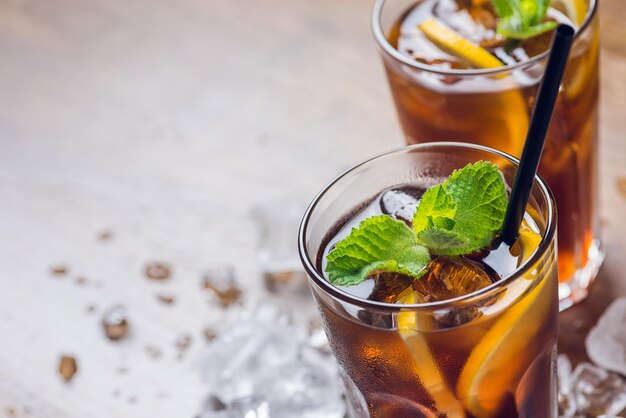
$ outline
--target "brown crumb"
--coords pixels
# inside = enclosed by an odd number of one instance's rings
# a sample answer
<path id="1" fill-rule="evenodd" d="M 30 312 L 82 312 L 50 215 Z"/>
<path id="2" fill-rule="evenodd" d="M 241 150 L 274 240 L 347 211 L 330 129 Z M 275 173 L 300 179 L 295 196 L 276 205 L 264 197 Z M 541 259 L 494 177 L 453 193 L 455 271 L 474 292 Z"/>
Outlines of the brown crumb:
<path id="1" fill-rule="evenodd" d="M 309 287 L 307 283 L 306 275 L 303 271 L 295 270 L 283 270 L 281 271 L 268 271 L 264 273 L 264 283 L 267 290 L 271 293 L 276 294 L 286 290 L 295 293 L 300 293 L 308 296 L 309 292 Z"/>
<path id="2" fill-rule="evenodd" d="M 212 342 L 217 336 L 216 332 L 212 329 L 207 327 L 203 330 L 203 334 L 205 338 L 208 342 Z"/>
<path id="3" fill-rule="evenodd" d="M 293 277 L 292 272 L 288 271 L 281 272 L 275 273 L 266 272 L 264 275 L 264 283 L 267 290 L 273 293 L 277 292 L 278 288 L 282 285 L 289 283 Z"/>
<path id="4" fill-rule="evenodd" d="M 58 369 L 59 374 L 60 374 L 64 381 L 69 382 L 73 378 L 76 373 L 78 369 L 76 359 L 72 356 L 63 355 L 60 358 Z"/>
<path id="5" fill-rule="evenodd" d="M 127 314 L 125 308 L 120 305 L 114 305 L 103 313 L 102 320 L 101 322 L 107 338 L 113 341 L 118 341 L 126 337 L 128 333 L 129 324 L 128 323 Z"/>
<path id="6" fill-rule="evenodd" d="M 161 358 L 162 356 L 162 350 L 157 347 L 151 345 L 147 345 L 149 346 L 146 346 L 146 352 L 151 359 L 157 360 Z"/>
<path id="7" fill-rule="evenodd" d="M 160 281 L 169 279 L 171 275 L 171 267 L 165 263 L 159 262 L 150 262 L 144 267 L 144 271 L 145 275 L 148 279 Z"/>
<path id="8" fill-rule="evenodd" d="M 178 350 L 182 352 L 187 350 L 190 346 L 193 340 L 191 335 L 189 334 L 182 334 L 176 341 L 176 346 Z"/>
<path id="9" fill-rule="evenodd" d="M 16 411 L 15 409 L 11 407 L 7 407 L 5 410 L 5 413 L 7 417 L 16 417 L 17 415 Z"/>
<path id="10" fill-rule="evenodd" d="M 112 238 L 113 234 L 111 231 L 107 230 L 103 230 L 97 234 L 97 237 L 99 241 L 108 241 Z"/>
<path id="11" fill-rule="evenodd" d="M 79 276 L 75 278 L 75 283 L 80 286 L 85 285 L 87 282 L 88 281 L 84 278 L 85 277 Z"/>
<path id="12" fill-rule="evenodd" d="M 242 291 L 237 284 L 235 278 L 234 270 L 231 265 L 210 270 L 203 278 L 202 287 L 206 290 L 210 291 L 217 301 L 225 308 L 239 301 L 242 295 Z"/>
<path id="13" fill-rule="evenodd" d="M 228 307 L 239 300 L 241 296 L 241 290 L 237 287 L 232 286 L 225 289 L 220 289 L 216 287 L 209 281 L 205 281 L 204 287 L 212 292 L 223 307 Z"/>
<path id="14" fill-rule="evenodd" d="M 175 298 L 173 295 L 159 294 L 157 296 L 157 300 L 162 303 L 166 305 L 170 305 L 174 304 L 175 300 Z"/>
<path id="15" fill-rule="evenodd" d="M 68 268 L 67 266 L 63 265 L 56 265 L 58 266 L 54 266 L 50 269 L 50 273 L 55 276 L 63 276 L 67 274 L 69 269 Z"/>
<path id="16" fill-rule="evenodd" d="M 619 177 L 617 180 L 617 184 L 618 190 L 622 197 L 625 198 L 626 198 L 626 177 Z"/>

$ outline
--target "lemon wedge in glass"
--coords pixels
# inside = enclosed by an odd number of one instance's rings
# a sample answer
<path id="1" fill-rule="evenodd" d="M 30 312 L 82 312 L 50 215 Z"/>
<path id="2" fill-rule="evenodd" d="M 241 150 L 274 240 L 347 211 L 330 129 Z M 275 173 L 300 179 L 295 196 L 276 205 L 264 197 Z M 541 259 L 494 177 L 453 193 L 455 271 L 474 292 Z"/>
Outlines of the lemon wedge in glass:
<path id="1" fill-rule="evenodd" d="M 463 407 L 461 403 L 450 389 L 434 357 L 426 340 L 417 330 L 418 322 L 417 313 L 413 312 L 401 312 L 397 314 L 397 324 L 399 332 L 408 350 L 414 361 L 413 367 L 417 374 L 420 381 L 425 389 L 427 390 L 434 402 L 435 407 L 439 413 L 444 414 L 448 418 L 464 418 L 466 417 Z M 398 304 L 412 304 L 416 303 L 415 293 L 411 287 L 399 294 Z"/>
<path id="2" fill-rule="evenodd" d="M 442 49 L 447 51 L 468 61 L 473 65 L 479 68 L 495 68 L 503 66 L 503 63 L 485 49 L 465 38 L 439 21 L 435 18 L 428 18 L 418 26 L 428 39 L 437 45 Z"/>
<path id="3" fill-rule="evenodd" d="M 530 340 L 534 338 L 550 309 L 551 299 L 546 293 L 552 284 L 552 277 L 546 274 L 546 270 L 554 266 L 545 265 L 532 267 L 527 274 L 510 284 L 496 305 L 507 305 L 501 316 L 485 335 L 479 344 L 474 348 L 460 374 L 457 386 L 457 394 L 464 404 L 466 409 L 476 416 L 487 418 L 498 416 L 502 407 L 502 391 L 515 388 L 516 383 L 523 372 L 515 365 L 520 363 L 520 356 Z M 531 252 L 538 246 L 541 239 L 538 234 L 529 229 L 522 228 L 520 236 L 523 246 Z M 538 277 L 544 276 L 539 283 L 532 287 Z M 530 256 L 529 252 L 523 256 Z"/>

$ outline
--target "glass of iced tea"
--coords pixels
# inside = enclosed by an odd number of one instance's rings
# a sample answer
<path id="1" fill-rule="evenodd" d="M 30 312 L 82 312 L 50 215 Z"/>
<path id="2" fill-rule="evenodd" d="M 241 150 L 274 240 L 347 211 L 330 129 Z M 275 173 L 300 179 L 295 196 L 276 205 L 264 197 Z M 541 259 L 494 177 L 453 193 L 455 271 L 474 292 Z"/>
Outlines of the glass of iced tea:
<path id="1" fill-rule="evenodd" d="M 536 177 L 517 242 L 510 247 L 495 239 L 462 255 L 441 243 L 468 230 L 468 215 L 485 207 L 482 203 L 494 201 L 494 181 L 501 182 L 499 193 L 505 195 L 514 178 L 517 160 L 501 152 L 478 145 L 442 142 L 409 146 L 371 159 L 345 172 L 320 192 L 305 214 L 299 234 L 299 250 L 333 352 L 340 366 L 352 417 L 545 418 L 556 418 L 555 366 L 558 311 L 556 249 L 556 216 L 552 194 L 542 180 Z M 405 262 L 359 265 L 359 258 L 381 253 Z M 468 199 L 456 202 L 456 210 L 449 213 L 445 190 L 465 192 Z M 477 181 L 474 186 L 458 183 L 462 173 L 481 164 L 491 164 L 491 177 L 477 170 L 466 175 L 463 181 Z M 421 244 L 399 249 L 398 242 L 417 236 L 431 248 L 424 253 Z M 494 214 L 480 216 L 471 228 L 486 229 Z M 366 238 L 367 252 L 359 253 L 358 243 L 347 241 Z M 417 235 L 410 232 L 425 228 Z"/>
<path id="2" fill-rule="evenodd" d="M 558 253 L 561 309 L 585 297 L 603 259 L 599 238 L 597 199 L 598 82 L 599 25 L 596 9 L 596 0 L 527 0 L 524 5 L 550 4 L 538 26 L 507 38 L 507 26 L 501 31 L 501 17 L 494 0 L 377 0 L 373 12 L 373 30 L 379 46 L 399 118 L 408 144 L 428 142 L 432 138 L 450 141 L 463 141 L 492 147 L 520 157 L 537 91 L 543 72 L 552 36 L 552 22 L 565 23 L 578 28 L 550 128 L 539 171 L 554 193 L 559 213 Z"/>

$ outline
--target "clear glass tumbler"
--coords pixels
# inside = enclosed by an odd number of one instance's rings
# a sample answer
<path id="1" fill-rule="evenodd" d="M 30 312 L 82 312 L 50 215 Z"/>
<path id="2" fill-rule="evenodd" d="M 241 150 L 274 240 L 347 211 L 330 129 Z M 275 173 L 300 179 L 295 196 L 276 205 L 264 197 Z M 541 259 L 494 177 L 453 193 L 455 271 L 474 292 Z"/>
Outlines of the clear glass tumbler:
<path id="1" fill-rule="evenodd" d="M 536 94 L 546 63 L 547 52 L 525 62 L 494 69 L 472 70 L 444 70 L 425 65 L 398 52 L 394 47 L 398 32 L 393 28 L 403 14 L 420 0 L 376 0 L 372 23 L 375 37 L 379 46 L 399 119 L 408 144 L 428 142 L 432 138 L 447 141 L 461 141 L 483 145 L 498 149 L 517 157 L 521 154 Z M 577 31 L 550 128 L 539 171 L 554 193 L 559 212 L 559 246 L 558 250 L 561 310 L 586 297 L 591 283 L 596 275 L 604 257 L 600 244 L 597 199 L 598 179 L 597 172 L 599 57 L 599 25 L 596 0 L 584 0 L 587 7 L 587 14 Z M 566 0 L 554 0 L 553 6 L 565 8 Z"/>
<path id="2" fill-rule="evenodd" d="M 371 301 L 353 296 L 331 285 L 321 272 L 321 256 L 330 231 L 360 204 L 393 186 L 420 183 L 428 179 L 447 177 L 454 170 L 479 160 L 490 161 L 499 166 L 509 186 L 513 180 L 518 161 L 503 153 L 486 147 L 461 143 L 429 143 L 402 148 L 357 165 L 334 180 L 319 193 L 306 212 L 299 233 L 299 250 L 333 352 L 340 366 L 347 391 L 350 412 L 353 418 L 370 417 L 399 418 L 413 417 L 484 418 L 556 418 L 555 366 L 558 311 L 556 249 L 556 216 L 553 196 L 543 181 L 536 177 L 527 211 L 540 230 L 541 242 L 530 258 L 511 275 L 472 294 L 445 301 L 424 304 L 402 305 Z"/>

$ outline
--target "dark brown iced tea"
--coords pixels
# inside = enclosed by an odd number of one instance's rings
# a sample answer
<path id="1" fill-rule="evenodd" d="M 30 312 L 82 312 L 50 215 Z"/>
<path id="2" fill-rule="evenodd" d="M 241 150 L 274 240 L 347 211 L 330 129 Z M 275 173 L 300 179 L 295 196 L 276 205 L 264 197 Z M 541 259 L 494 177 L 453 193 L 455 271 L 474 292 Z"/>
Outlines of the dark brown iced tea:
<path id="1" fill-rule="evenodd" d="M 468 142 L 488 146 L 520 157 L 542 71 L 541 63 L 532 60 L 549 49 L 551 37 L 549 32 L 524 41 L 505 40 L 494 35 L 496 20 L 491 1 L 447 0 L 424 0 L 416 2 L 402 13 L 387 32 L 387 40 L 399 53 L 415 62 L 417 67 L 408 66 L 386 52 L 383 57 L 392 93 L 407 142 L 411 144 L 443 140 Z M 580 27 L 571 55 L 552 121 L 539 172 L 546 180 L 555 196 L 559 210 L 558 251 L 561 298 L 575 301 L 583 297 L 601 259 L 598 247 L 597 204 L 598 67 L 599 33 L 594 1 L 590 5 L 587 0 L 555 0 L 548 12 L 547 19 Z M 433 43 L 417 29 L 417 25 L 429 17 L 434 17 L 491 53 L 505 64 L 521 65 L 498 75 L 460 74 L 453 71 L 477 69 Z"/>
<path id="2" fill-rule="evenodd" d="M 369 310 L 358 311 L 356 320 L 349 312 L 339 313 L 320 299 L 320 307 L 331 346 L 342 368 L 362 395 L 368 416 L 390 418 L 421 417 L 477 418 L 552 417 L 554 406 L 554 374 L 551 366 L 555 352 L 557 317 L 556 271 L 553 249 L 552 255 L 527 273 L 513 286 L 477 304 L 453 306 L 430 312 L 408 308 L 393 315 L 385 315 Z M 518 241 L 510 248 L 503 244 L 470 256 L 435 257 L 428 266 L 428 275 L 417 279 L 394 273 L 375 274 L 359 285 L 341 288 L 358 298 L 401 305 L 450 301 L 489 286 L 516 271 L 537 248 L 541 239 L 532 217 L 527 214 Z M 318 258 L 318 270 L 323 271 L 325 256 L 337 241 L 342 239 L 366 217 L 385 213 L 408 223 L 422 193 L 419 188 L 403 187 L 387 190 L 335 229 Z"/>

